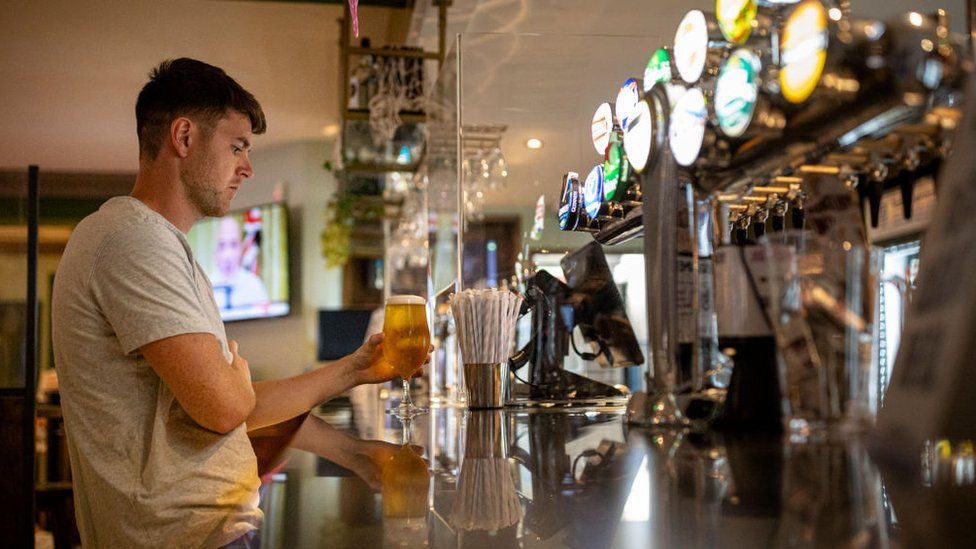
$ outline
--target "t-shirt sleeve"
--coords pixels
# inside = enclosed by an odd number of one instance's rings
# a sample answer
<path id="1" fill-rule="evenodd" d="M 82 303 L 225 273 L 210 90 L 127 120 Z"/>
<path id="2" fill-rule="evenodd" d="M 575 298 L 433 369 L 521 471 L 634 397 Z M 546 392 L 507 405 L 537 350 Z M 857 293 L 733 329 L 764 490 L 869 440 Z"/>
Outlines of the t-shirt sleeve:
<path id="1" fill-rule="evenodd" d="M 177 335 L 189 333 L 214 333 L 214 329 L 206 314 L 193 277 L 193 265 L 176 236 L 149 226 L 135 226 L 115 234 L 106 240 L 97 252 L 90 280 L 90 287 L 95 301 L 116 333 L 125 353 L 130 353 L 149 343 Z"/>

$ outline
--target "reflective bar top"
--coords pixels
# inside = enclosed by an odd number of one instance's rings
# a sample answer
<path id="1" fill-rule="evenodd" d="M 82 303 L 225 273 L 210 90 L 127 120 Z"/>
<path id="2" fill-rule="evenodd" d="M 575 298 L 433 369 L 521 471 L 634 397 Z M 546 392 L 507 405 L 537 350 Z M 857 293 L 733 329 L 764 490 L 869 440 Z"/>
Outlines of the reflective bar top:
<path id="1" fill-rule="evenodd" d="M 259 534 L 261 548 L 348 547 L 595 547 L 976 547 L 976 468 L 972 444 L 935 441 L 920 450 L 916 467 L 890 468 L 873 459 L 862 439 L 815 442 L 751 433 L 687 433 L 630 428 L 616 409 L 470 411 L 456 408 L 436 408 L 410 422 L 406 434 L 399 421 L 377 409 L 335 405 L 287 424 L 255 433 L 254 445 L 265 473 L 261 504 L 267 516 Z"/>

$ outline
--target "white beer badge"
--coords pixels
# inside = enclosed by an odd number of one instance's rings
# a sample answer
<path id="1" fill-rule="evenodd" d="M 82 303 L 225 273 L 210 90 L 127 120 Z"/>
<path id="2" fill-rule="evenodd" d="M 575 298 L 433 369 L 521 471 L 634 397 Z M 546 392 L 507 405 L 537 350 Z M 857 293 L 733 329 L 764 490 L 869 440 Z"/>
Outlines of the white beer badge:
<path id="1" fill-rule="evenodd" d="M 646 166 L 649 155 L 652 138 L 652 125 L 650 108 L 646 100 L 641 100 L 635 108 L 634 112 L 623 132 L 624 150 L 631 165 L 637 173 L 641 173 Z"/>
<path id="2" fill-rule="evenodd" d="M 610 136 L 613 129 L 613 115 L 609 103 L 603 102 L 597 109 L 592 119 L 591 132 L 591 136 L 593 144 L 598 154 L 602 156 L 605 155 L 610 140 Z"/>
<path id="3" fill-rule="evenodd" d="M 639 86 L 637 80 L 633 78 L 629 78 L 624 82 L 619 91 L 615 103 L 615 112 L 618 121 L 622 129 L 626 125 L 629 117 L 630 117 L 640 98 Z"/>
<path id="4" fill-rule="evenodd" d="M 669 128 L 669 135 L 670 147 L 676 161 L 683 166 L 690 166 L 698 157 L 703 142 L 706 124 L 707 112 L 705 99 L 700 89 L 696 88 L 691 88 L 679 99 L 672 112 Z"/>
<path id="5" fill-rule="evenodd" d="M 673 60 L 680 76 L 684 81 L 691 84 L 698 81 L 704 71 L 708 48 L 708 33 L 706 20 L 704 14 L 699 10 L 692 10 L 686 14 L 679 25 L 674 38 Z"/>

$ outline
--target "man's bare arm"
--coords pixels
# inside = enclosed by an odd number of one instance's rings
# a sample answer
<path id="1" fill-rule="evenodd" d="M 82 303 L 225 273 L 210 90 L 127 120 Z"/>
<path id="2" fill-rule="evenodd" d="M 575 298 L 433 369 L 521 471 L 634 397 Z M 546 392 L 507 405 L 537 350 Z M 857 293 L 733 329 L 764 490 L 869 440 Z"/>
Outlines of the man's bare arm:
<path id="1" fill-rule="evenodd" d="M 170 337 L 142 346 L 141 351 L 153 369 L 174 394 L 177 400 L 187 413 L 202 427 L 221 433 L 228 433 L 244 422 L 255 407 L 255 392 L 251 384 L 247 363 L 237 352 L 237 342 L 230 341 L 229 346 L 233 355 L 232 363 L 227 362 L 215 336 L 207 333 L 192 333 Z"/>
<path id="2" fill-rule="evenodd" d="M 288 378 L 254 383 L 256 405 L 247 420 L 247 427 L 249 431 L 290 419 L 309 410 L 320 403 L 336 397 L 354 386 L 366 383 L 378 383 L 394 378 L 393 369 L 382 361 L 382 334 L 376 334 L 352 354 L 308 373 Z"/>

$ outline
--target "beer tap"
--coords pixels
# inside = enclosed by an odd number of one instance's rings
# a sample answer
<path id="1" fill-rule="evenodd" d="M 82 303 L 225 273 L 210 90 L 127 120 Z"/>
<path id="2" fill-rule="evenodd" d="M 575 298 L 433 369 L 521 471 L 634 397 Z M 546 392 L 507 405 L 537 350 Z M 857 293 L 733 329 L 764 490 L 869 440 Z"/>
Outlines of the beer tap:
<path id="1" fill-rule="evenodd" d="M 763 207 L 757 207 L 756 212 L 752 215 L 752 221 L 753 231 L 756 241 L 765 234 L 766 222 L 768 218 L 769 210 Z"/>
<path id="2" fill-rule="evenodd" d="M 730 213 L 730 222 L 732 226 L 732 238 L 731 240 L 733 245 L 745 245 L 749 243 L 748 235 L 751 217 L 749 210 L 749 206 L 742 204 L 729 206 L 733 213 Z"/>
<path id="3" fill-rule="evenodd" d="M 801 230 L 805 228 L 805 217 L 804 206 L 807 196 L 805 192 L 799 191 L 791 200 L 791 216 L 794 229 L 795 228 Z"/>
<path id="4" fill-rule="evenodd" d="M 905 126 L 898 129 L 898 133 L 903 135 L 903 150 L 901 156 L 903 171 L 899 174 L 898 181 L 902 199 L 904 219 L 912 219 L 912 210 L 913 194 L 915 183 L 922 175 L 935 172 L 938 168 L 939 158 L 934 138 L 938 128 L 925 125 Z"/>
<path id="5" fill-rule="evenodd" d="M 788 203 L 787 208 L 780 208 L 784 217 L 787 210 L 791 213 L 791 219 L 793 228 L 802 230 L 805 226 L 805 217 L 804 206 L 807 197 L 806 193 L 802 188 L 803 178 L 795 176 L 776 176 L 773 180 L 774 185 L 785 186 L 785 192 L 782 196 Z M 770 209 L 775 206 L 775 202 L 770 205 Z M 803 165 L 801 172 L 808 167 Z"/>
<path id="6" fill-rule="evenodd" d="M 779 232 L 785 230 L 785 217 L 789 208 L 789 202 L 781 198 L 777 197 L 776 201 L 771 210 L 772 216 L 772 228 L 773 232 Z"/>
<path id="7" fill-rule="evenodd" d="M 877 228 L 879 223 L 880 206 L 884 185 L 890 174 L 889 166 L 892 162 L 889 158 L 878 156 L 872 153 L 873 158 L 867 174 L 866 182 L 861 193 L 862 199 L 866 198 L 869 204 L 870 217 L 871 227 Z"/>

